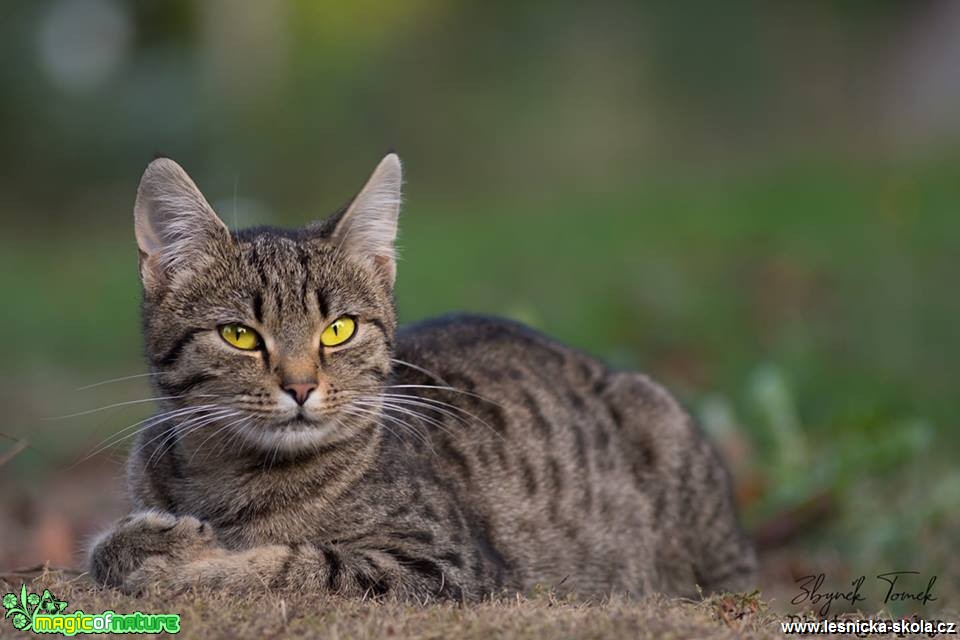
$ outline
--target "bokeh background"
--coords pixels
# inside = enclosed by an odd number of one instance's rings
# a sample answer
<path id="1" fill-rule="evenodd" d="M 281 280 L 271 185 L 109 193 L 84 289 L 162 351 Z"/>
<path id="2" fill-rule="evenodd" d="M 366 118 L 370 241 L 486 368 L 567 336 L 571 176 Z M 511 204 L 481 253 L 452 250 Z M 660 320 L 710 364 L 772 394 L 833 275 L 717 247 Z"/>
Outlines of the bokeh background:
<path id="1" fill-rule="evenodd" d="M 515 317 L 620 366 L 642 368 L 671 387 L 716 439 L 735 474 L 743 517 L 763 548 L 765 594 L 787 610 L 797 576 L 824 571 L 837 589 L 856 576 L 905 569 L 939 576 L 931 609 L 960 604 L 960 479 L 957 414 L 960 404 L 960 3 L 943 1 L 651 3 L 388 0 L 266 2 L 119 0 L 6 0 L 0 8 L 0 337 L 0 540 L 0 570 L 35 565 L 76 566 L 84 540 L 124 510 L 122 462 L 127 441 L 110 436 L 150 414 L 149 402 L 83 412 L 151 397 L 142 377 L 88 387 L 103 380 L 142 373 L 132 208 L 138 176 L 156 151 L 185 165 L 229 225 L 300 224 L 330 213 L 352 196 L 385 151 L 396 148 L 406 163 L 407 187 L 402 226 L 397 306 L 403 322 L 457 309 Z"/>

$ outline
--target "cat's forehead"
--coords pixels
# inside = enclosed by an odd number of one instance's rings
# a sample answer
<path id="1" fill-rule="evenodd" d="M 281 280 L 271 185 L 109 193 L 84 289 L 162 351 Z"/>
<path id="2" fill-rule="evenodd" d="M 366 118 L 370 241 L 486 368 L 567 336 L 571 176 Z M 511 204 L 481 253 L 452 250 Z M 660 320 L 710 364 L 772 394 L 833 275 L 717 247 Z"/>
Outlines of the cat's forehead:
<path id="1" fill-rule="evenodd" d="M 374 305 L 381 302 L 382 293 L 362 266 L 353 261 L 330 240 L 296 231 L 288 232 L 271 230 L 238 237 L 239 260 L 250 289 L 286 294 L 289 298 L 301 298 L 315 296 L 347 303 Z"/>
<path id="2" fill-rule="evenodd" d="M 265 274 L 290 275 L 300 270 L 310 272 L 336 270 L 337 259 L 330 255 L 336 251 L 335 247 L 323 240 L 297 236 L 292 233 L 271 232 L 260 232 L 255 235 L 236 235 L 235 242 L 238 250 L 235 254 L 242 266 L 254 269 Z"/>
<path id="3" fill-rule="evenodd" d="M 304 252 L 313 252 L 328 248 L 328 244 L 321 238 L 310 236 L 302 232 L 268 228 L 255 228 L 234 232 L 234 239 L 242 254 L 249 258 L 277 261 L 281 262 L 297 258 Z"/>

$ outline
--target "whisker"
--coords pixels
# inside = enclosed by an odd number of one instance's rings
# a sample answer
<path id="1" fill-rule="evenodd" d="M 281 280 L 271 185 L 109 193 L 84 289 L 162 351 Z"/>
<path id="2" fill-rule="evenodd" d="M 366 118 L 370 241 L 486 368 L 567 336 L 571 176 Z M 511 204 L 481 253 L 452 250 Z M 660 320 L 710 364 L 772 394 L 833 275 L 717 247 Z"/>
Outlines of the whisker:
<path id="1" fill-rule="evenodd" d="M 193 415 L 189 417 L 183 422 L 179 424 L 171 425 L 166 429 L 157 434 L 142 445 L 144 449 L 155 442 L 160 441 L 152 453 L 147 462 L 147 466 L 151 465 L 156 455 L 158 461 L 167 452 L 163 449 L 168 445 L 172 446 L 173 442 L 180 436 L 189 432 L 192 426 L 214 421 L 223 415 L 229 415 L 229 409 L 223 408 L 210 412 L 204 412 L 199 415 Z"/>
<path id="2" fill-rule="evenodd" d="M 415 437 L 421 444 L 427 448 L 432 455 L 436 456 L 437 454 L 431 442 L 422 435 L 419 430 L 408 424 L 393 417 L 387 416 L 394 424 L 401 428 L 404 433 L 408 433 Z M 395 438 L 404 442 L 404 437 L 399 433 L 386 424 L 382 423 L 378 424 Z"/>
<path id="3" fill-rule="evenodd" d="M 434 426 L 448 435 L 455 435 L 445 427 L 441 422 L 412 410 L 404 407 L 394 406 L 384 403 L 382 407 L 416 419 L 422 425 L 426 423 Z M 397 418 L 383 411 L 382 416 L 389 419 L 391 418 L 395 419 Z M 417 432 L 426 443 L 427 439 L 418 430 Z M 359 401 L 360 406 L 372 406 Z M 403 424 L 412 429 L 412 425 L 404 422 Z"/>
<path id="4" fill-rule="evenodd" d="M 463 424 L 467 424 L 465 418 L 446 408 L 448 407 L 471 417 L 477 417 L 457 406 L 428 398 L 420 396 L 404 394 L 385 394 L 380 397 L 388 398 L 390 401 L 417 406 L 445 415 L 458 422 Z"/>
<path id="5" fill-rule="evenodd" d="M 193 461 L 197 454 L 204 446 L 209 441 L 225 430 L 237 425 L 241 424 L 248 420 L 248 416 L 241 414 L 239 419 L 225 424 L 214 430 L 195 450 L 188 461 L 188 465 L 192 464 Z"/>
<path id="6" fill-rule="evenodd" d="M 207 404 L 209 405 L 197 405 L 181 408 L 159 413 L 134 423 L 112 434 L 96 445 L 106 444 L 110 439 L 138 426 L 148 423 L 144 428 L 148 428 L 162 422 L 173 418 L 180 417 L 208 408 L 214 408 L 219 405 Z M 127 434 L 127 437 L 133 434 Z"/>
<path id="7" fill-rule="evenodd" d="M 182 398 L 187 396 L 187 394 L 180 394 L 182 395 L 154 397 L 128 401 L 111 404 L 106 406 L 66 415 L 47 418 L 45 420 L 60 420 L 88 415 L 114 408 L 150 402 L 155 402 Z M 210 394 L 199 394 L 193 397 L 218 397 Z"/>
<path id="8" fill-rule="evenodd" d="M 235 429 L 230 433 L 228 434 L 223 446 L 223 450 L 230 450 L 239 445 L 244 441 L 243 429 L 252 425 L 256 426 L 259 421 L 256 415 L 247 414 L 247 422 L 239 425 L 241 428 Z"/>
<path id="9" fill-rule="evenodd" d="M 144 373 L 125 376 L 105 380 L 77 388 L 76 391 L 81 391 L 109 384 L 132 379 L 161 375 L 166 372 L 152 372 L 150 373 Z"/>
<path id="10" fill-rule="evenodd" d="M 267 471 L 272 469 L 276 461 L 277 456 L 279 452 L 280 446 L 282 441 L 278 440 L 274 447 L 269 463 L 267 467 Z"/>
<path id="11" fill-rule="evenodd" d="M 341 410 L 345 413 L 352 413 L 357 417 L 372 417 L 375 419 L 385 419 L 400 427 L 410 434 L 414 436 L 430 449 L 435 454 L 431 443 L 418 429 L 394 416 L 363 407 L 359 407 L 353 404 L 349 404 L 348 406 Z M 381 421 L 380 425 L 396 437 L 402 439 L 397 433 Z"/>
<path id="12" fill-rule="evenodd" d="M 187 435 L 194 430 L 223 418 L 227 418 L 234 414 L 234 409 L 222 408 L 206 415 L 193 416 L 181 424 L 172 426 L 166 431 L 159 434 L 143 445 L 144 448 L 157 440 L 161 440 L 146 463 L 147 467 L 151 466 L 155 458 L 158 463 L 179 438 Z"/>
<path id="13" fill-rule="evenodd" d="M 95 450 L 71 465 L 68 470 L 95 456 L 105 450 L 114 447 L 122 441 L 141 431 L 135 427 L 146 424 L 142 429 L 146 429 L 171 419 L 184 416 L 218 406 L 219 405 L 200 405 L 191 407 L 176 409 L 149 417 L 132 424 L 108 436 L 94 446 Z M 125 432 L 134 429 L 134 431 L 121 436 Z"/>
<path id="14" fill-rule="evenodd" d="M 473 397 L 501 408 L 505 408 L 495 401 L 479 394 L 449 386 L 433 385 L 399 384 L 394 385 L 385 385 L 382 389 L 402 389 L 406 388 L 417 389 L 429 389 L 447 391 L 467 396 Z M 378 388 L 369 387 L 364 389 L 348 389 L 352 391 L 380 391 Z"/>
<path id="15" fill-rule="evenodd" d="M 461 413 L 469 417 L 483 425 L 493 434 L 503 440 L 504 436 L 485 420 L 473 413 L 456 405 L 425 396 L 405 394 L 394 394 L 382 393 L 381 396 L 390 398 L 396 401 L 403 401 L 407 404 L 427 403 L 427 405 L 418 405 L 424 408 L 428 408 L 447 415 L 466 425 L 466 421 L 462 417 L 454 415 L 450 411 L 440 408 L 443 407 L 448 408 Z"/>
<path id="16" fill-rule="evenodd" d="M 192 429 L 181 431 L 178 427 L 174 427 L 156 437 L 161 440 L 150 456 L 145 465 L 148 469 L 156 463 L 159 464 L 167 454 L 171 452 L 181 437 L 188 434 Z M 190 426 L 192 427 L 201 428 L 206 425 L 216 422 L 221 416 L 209 416 Z"/>
<path id="17" fill-rule="evenodd" d="M 422 422 L 424 421 L 436 427 L 448 435 L 454 435 L 443 423 L 436 419 L 403 406 L 394 405 L 384 401 L 383 408 L 392 410 L 414 418 Z M 364 405 L 363 401 L 359 401 L 360 406 L 371 406 L 370 404 Z"/>
<path id="18" fill-rule="evenodd" d="M 418 365 L 402 360 L 395 358 L 390 358 L 390 361 L 420 372 L 425 374 L 446 385 L 450 384 L 440 376 L 438 374 Z"/>

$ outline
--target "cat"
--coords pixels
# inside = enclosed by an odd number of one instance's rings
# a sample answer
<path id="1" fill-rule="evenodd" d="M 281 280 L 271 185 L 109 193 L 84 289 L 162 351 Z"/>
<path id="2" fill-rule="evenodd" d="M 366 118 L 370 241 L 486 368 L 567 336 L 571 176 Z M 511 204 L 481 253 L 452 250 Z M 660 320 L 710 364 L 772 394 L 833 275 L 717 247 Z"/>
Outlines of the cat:
<path id="1" fill-rule="evenodd" d="M 682 595 L 751 588 L 756 561 L 752 546 L 739 527 L 727 473 L 708 441 L 670 394 L 641 373 L 612 371 L 597 360 L 512 321 L 476 316 L 449 316 L 398 329 L 394 307 L 395 249 L 402 176 L 398 155 L 387 155 L 349 205 L 327 219 L 294 232 L 263 227 L 230 232 L 180 165 L 162 156 L 148 165 L 139 187 L 134 211 L 147 357 L 163 409 L 139 432 L 127 463 L 129 487 L 136 510 L 95 541 L 88 558 L 95 581 L 135 595 L 152 589 L 177 592 L 201 586 L 239 595 L 265 589 L 466 601 L 543 586 L 582 596 L 660 593 Z"/>

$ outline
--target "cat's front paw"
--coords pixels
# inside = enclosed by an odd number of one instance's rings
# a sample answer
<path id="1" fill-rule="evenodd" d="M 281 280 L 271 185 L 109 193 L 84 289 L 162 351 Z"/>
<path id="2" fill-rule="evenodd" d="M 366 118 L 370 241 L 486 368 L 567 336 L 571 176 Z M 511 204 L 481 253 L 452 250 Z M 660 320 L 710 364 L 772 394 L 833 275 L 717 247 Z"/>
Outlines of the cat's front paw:
<path id="1" fill-rule="evenodd" d="M 95 581 L 100 584 L 116 587 L 121 586 L 129 574 L 136 570 L 150 557 L 161 556 L 182 559 L 188 559 L 215 545 L 215 536 L 211 526 L 192 516 L 179 516 L 157 511 L 144 511 L 125 517 L 95 543 L 90 553 L 90 570 Z"/>

